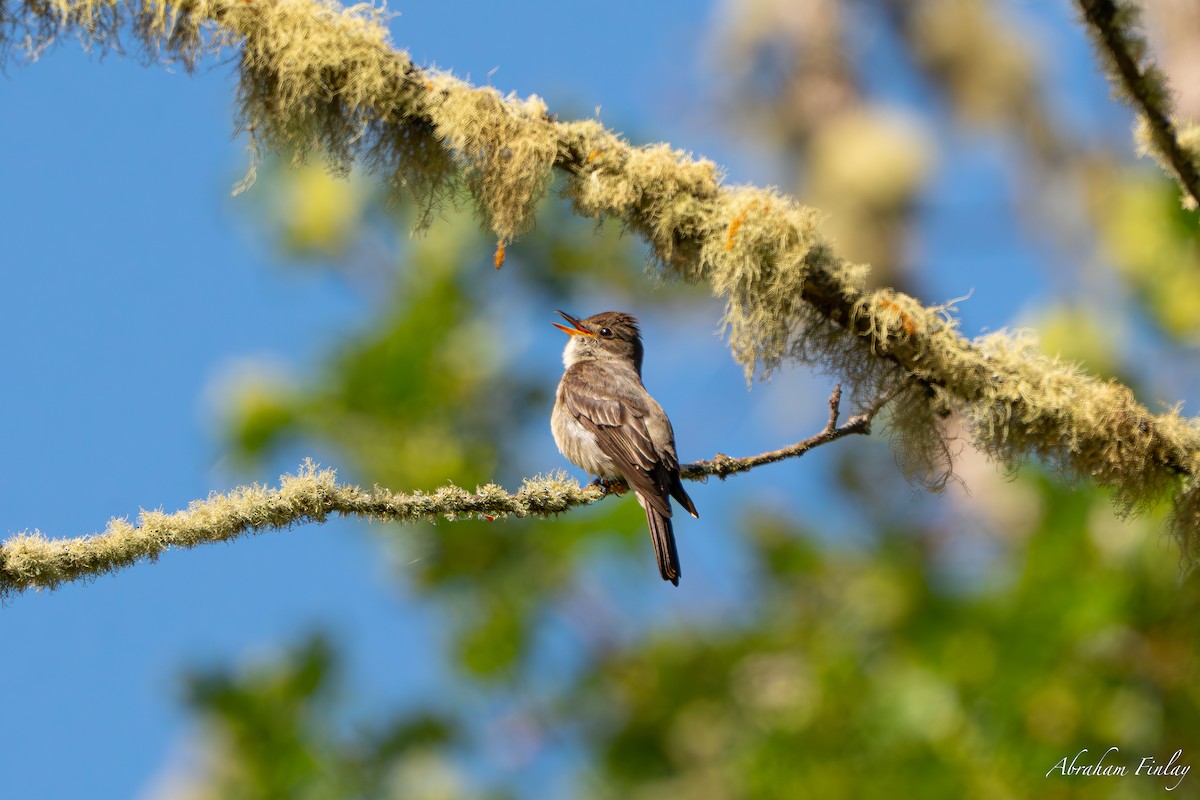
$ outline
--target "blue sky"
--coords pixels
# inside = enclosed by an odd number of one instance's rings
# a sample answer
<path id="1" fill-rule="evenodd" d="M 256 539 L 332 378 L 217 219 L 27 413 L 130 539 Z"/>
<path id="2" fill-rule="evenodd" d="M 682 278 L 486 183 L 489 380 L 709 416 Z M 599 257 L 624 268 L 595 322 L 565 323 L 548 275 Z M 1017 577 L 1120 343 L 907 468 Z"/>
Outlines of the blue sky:
<path id="1" fill-rule="evenodd" d="M 224 469 L 216 440 L 211 387 L 238 361 L 264 357 L 301 367 L 362 311 L 362 301 L 328 275 L 281 269 L 242 199 L 228 191 L 245 167 L 244 142 L 231 138 L 235 81 L 230 66 L 208 63 L 194 75 L 142 64 L 140 58 L 87 54 L 68 40 L 32 64 L 11 66 L 0 84 L 7 122 L 0 130 L 5 192 L 0 197 L 7 285 L 0 295 L 0 333 L 8 343 L 0 415 L 6 457 L 0 465 L 0 536 L 35 528 L 53 537 L 99 531 L 111 516 L 135 517 L 140 507 L 171 510 L 247 479 Z M 188 738 L 176 675 L 185 665 L 236 663 L 269 655 L 318 624 L 347 643 L 358 705 L 415 697 L 439 681 L 434 664 L 397 656 L 425 650 L 437 635 L 390 579 L 377 549 L 357 524 L 336 521 L 180 553 L 93 582 L 14 597 L 0 611 L 0 678 L 8 691 L 0 757 L 8 797 L 128 798 L 144 793 Z M 508 91 L 541 94 L 556 109 L 588 114 L 598 107 L 604 122 L 642 141 L 665 140 L 721 162 L 734 182 L 778 183 L 771 160 L 748 152 L 723 129 L 705 91 L 714 12 L 707 4 L 672 0 L 658 3 L 391 3 L 393 38 L 417 60 Z M 649 384 L 672 414 L 677 431 L 693 432 L 684 457 L 779 446 L 819 427 L 829 380 L 788 374 L 747 394 L 738 369 L 714 335 L 714 318 L 680 333 L 670 320 L 647 320 Z M 939 301 L 977 290 L 963 309 L 965 333 L 1002 326 L 1043 290 L 1038 254 L 1012 244 L 1014 221 L 1004 202 L 1005 154 L 975 141 L 948 142 L 936 190 L 939 204 L 984 204 L 990 222 L 964 239 L 952 226 L 932 226 L 924 243 Z M 688 554 L 693 594 L 663 595 L 667 615 L 721 584 L 722 552 L 696 543 Z M 704 408 L 685 402 L 697 387 L 676 380 L 666 354 L 697 341 L 706 368 L 696 379 L 717 398 Z M 730 523 L 715 482 L 693 493 L 712 527 Z M 798 386 L 814 386 L 812 409 L 785 423 L 776 411 Z M 1046 33 L 1078 65 L 1083 39 L 1059 17 Z M 763 485 L 764 496 L 787 496 L 786 484 L 821 466 L 779 467 Z M 900 75 L 871 77 L 872 90 L 904 100 L 920 94 Z M 1088 67 L 1061 80 L 1103 100 L 1104 87 Z M 248 477 L 271 482 L 289 462 Z M 547 382 L 557 381 L 557 356 L 546 357 Z M 546 433 L 547 468 L 560 466 Z M 724 428 L 713 419 L 764 420 Z M 1116 130 L 1126 117 L 1104 110 Z"/>

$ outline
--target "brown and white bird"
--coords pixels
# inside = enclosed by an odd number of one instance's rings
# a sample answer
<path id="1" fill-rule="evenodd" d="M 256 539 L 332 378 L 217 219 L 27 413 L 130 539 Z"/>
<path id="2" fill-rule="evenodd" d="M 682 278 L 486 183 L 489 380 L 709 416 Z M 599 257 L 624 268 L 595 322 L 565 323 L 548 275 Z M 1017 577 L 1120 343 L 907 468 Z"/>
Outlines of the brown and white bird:
<path id="1" fill-rule="evenodd" d="M 582 320 L 560 311 L 569 326 L 553 323 L 570 337 L 563 354 L 565 372 L 559 385 L 550 424 L 557 446 L 566 458 L 595 477 L 607 490 L 607 481 L 620 478 L 630 487 L 645 510 L 661 577 L 677 586 L 681 573 L 671 519 L 670 497 L 674 497 L 693 517 L 699 517 L 694 505 L 682 486 L 672 427 L 666 414 L 643 386 L 641 374 L 644 352 L 637 320 L 626 312 L 604 312 Z"/>

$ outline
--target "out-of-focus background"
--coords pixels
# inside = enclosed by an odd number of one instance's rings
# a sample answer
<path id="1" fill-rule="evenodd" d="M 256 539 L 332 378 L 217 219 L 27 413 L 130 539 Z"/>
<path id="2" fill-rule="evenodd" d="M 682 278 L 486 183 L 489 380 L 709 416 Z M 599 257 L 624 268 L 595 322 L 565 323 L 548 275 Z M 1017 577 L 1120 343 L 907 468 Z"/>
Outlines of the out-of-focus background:
<path id="1" fill-rule="evenodd" d="M 735 478 L 689 487 L 703 518 L 677 521 L 685 579 L 677 590 L 658 580 L 640 508 L 626 497 L 550 519 L 403 527 L 342 519 L 187 552 L 58 591 L 15 596 L 0 610 L 3 796 L 18 798 L 930 797 L 1159 797 L 1177 778 L 1046 776 L 1062 758 L 1119 747 L 1109 763 L 1200 759 L 1196 649 L 1200 604 L 1158 513 L 1118 520 L 1103 493 L 1030 465 L 1013 476 L 973 453 L 964 433 L 952 484 L 932 497 L 905 482 L 883 438 L 847 441 Z M 553 311 L 629 310 L 644 322 L 647 386 L 673 417 L 682 460 L 775 449 L 819 430 L 836 376 L 786 370 L 749 388 L 718 337 L 719 306 L 700 289 L 648 278 L 641 244 L 546 201 L 535 232 L 511 246 L 502 271 L 491 268 L 493 245 L 469 214 L 446 208 L 426 235 L 410 237 L 414 209 L 388 207 L 371 181 L 270 161 L 249 193 L 229 195 L 249 162 L 232 130 L 232 66 L 210 59 L 194 76 L 62 42 L 0 82 L 8 122 L 0 128 L 6 281 L 0 300 L 6 386 L 1 394 L 0 530 L 76 537 L 143 508 L 171 509 L 245 481 L 272 482 L 310 455 L 348 481 L 405 490 L 497 480 L 514 489 L 522 477 L 570 466 L 555 452 L 547 425 L 562 343 Z M 1070 4 L 959 0 L 773 0 L 670 3 L 391 3 L 393 39 L 419 62 L 522 95 L 538 92 L 562 118 L 596 116 L 637 143 L 664 141 L 721 163 L 731 183 L 775 184 L 822 209 L 843 254 L 874 265 L 873 278 L 935 304 L 955 299 L 965 334 L 1029 326 L 1046 349 L 1133 385 L 1146 405 L 1196 409 L 1200 300 L 1197 218 L 1180 210 L 1175 185 L 1130 150 L 1131 113 L 1110 99 Z M 1200 12 L 1190 0 L 1149 2 L 1150 36 L 1187 117 L 1200 117 Z M 1187 775 L 1178 792 L 1198 792 L 1200 775 Z"/>

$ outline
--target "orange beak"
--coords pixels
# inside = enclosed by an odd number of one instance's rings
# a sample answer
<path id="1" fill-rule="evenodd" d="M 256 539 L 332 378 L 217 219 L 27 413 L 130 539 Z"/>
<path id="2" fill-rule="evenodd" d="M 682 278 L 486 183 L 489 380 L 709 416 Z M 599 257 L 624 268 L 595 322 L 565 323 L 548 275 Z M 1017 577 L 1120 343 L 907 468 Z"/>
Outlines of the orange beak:
<path id="1" fill-rule="evenodd" d="M 552 323 L 555 327 L 571 336 L 590 336 L 594 337 L 596 334 L 584 326 L 581 320 L 560 310 L 557 313 L 571 324 L 571 328 L 558 323 Z"/>

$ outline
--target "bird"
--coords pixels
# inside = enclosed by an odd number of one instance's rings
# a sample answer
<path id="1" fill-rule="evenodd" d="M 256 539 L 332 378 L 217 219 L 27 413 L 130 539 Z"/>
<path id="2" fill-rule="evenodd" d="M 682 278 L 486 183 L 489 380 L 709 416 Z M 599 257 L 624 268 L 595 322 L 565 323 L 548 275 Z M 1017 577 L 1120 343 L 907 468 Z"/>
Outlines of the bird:
<path id="1" fill-rule="evenodd" d="M 552 323 L 569 337 L 563 353 L 564 373 L 558 386 L 550 426 L 558 449 L 570 461 L 596 478 L 595 482 L 608 492 L 609 482 L 620 478 L 629 486 L 644 509 L 661 577 L 678 587 L 681 569 L 673 530 L 671 496 L 696 519 L 700 515 L 682 485 L 672 426 L 664 410 L 651 396 L 642 383 L 643 346 L 638 320 L 628 313 L 609 311 L 581 319 L 560 310 L 558 314 L 569 324 Z"/>

